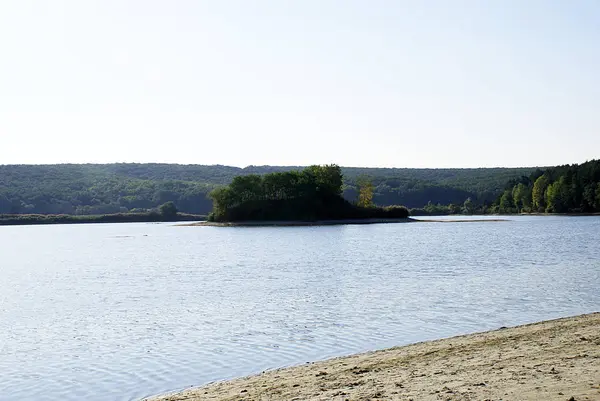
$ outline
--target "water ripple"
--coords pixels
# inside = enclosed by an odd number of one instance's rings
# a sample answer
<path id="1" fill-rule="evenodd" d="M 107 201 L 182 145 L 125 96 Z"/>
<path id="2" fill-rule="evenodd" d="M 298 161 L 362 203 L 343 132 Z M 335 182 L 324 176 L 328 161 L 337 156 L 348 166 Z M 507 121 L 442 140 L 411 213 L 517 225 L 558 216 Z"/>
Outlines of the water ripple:
<path id="1" fill-rule="evenodd" d="M 525 218 L 502 224 L 482 223 L 220 229 L 149 224 L 32 227 L 1 227 L 0 234 L 1 275 L 3 288 L 0 292 L 0 400 L 137 400 L 149 395 L 334 356 L 591 311 L 600 310 L 600 218 Z"/>

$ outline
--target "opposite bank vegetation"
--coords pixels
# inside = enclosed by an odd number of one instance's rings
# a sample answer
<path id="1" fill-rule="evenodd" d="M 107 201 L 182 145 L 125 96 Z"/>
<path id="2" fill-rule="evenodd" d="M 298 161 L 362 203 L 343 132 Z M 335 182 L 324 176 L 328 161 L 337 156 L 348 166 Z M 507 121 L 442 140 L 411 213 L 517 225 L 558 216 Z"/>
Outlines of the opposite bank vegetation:
<path id="1" fill-rule="evenodd" d="M 0 226 L 13 225 L 34 225 L 57 224 L 80 224 L 103 223 L 125 223 L 148 222 L 165 222 L 196 221 L 205 220 L 206 216 L 183 213 L 178 212 L 173 202 L 167 202 L 155 211 L 140 213 L 122 213 L 98 215 L 88 215 L 82 216 L 78 215 L 54 214 L 0 214 Z"/>
<path id="2" fill-rule="evenodd" d="M 561 166 L 543 170 L 537 169 L 529 175 L 510 180 L 501 195 L 492 204 L 478 203 L 467 197 L 462 205 L 453 204 L 445 205 L 428 203 L 424 208 L 407 210 L 404 206 L 375 207 L 373 201 L 376 188 L 369 176 L 362 176 L 357 179 L 357 201 L 353 204 L 342 197 L 343 177 L 339 166 L 312 166 L 300 171 L 281 172 L 262 175 L 249 175 L 235 177 L 229 186 L 218 188 L 210 193 L 213 203 L 213 212 L 208 216 L 211 221 L 300 220 L 380 218 L 391 218 L 424 215 L 543 213 L 574 214 L 585 214 L 600 213 L 600 160 L 593 160 L 585 163 Z"/>
<path id="3" fill-rule="evenodd" d="M 219 165 L 190 165 L 143 163 L 117 163 L 111 164 L 6 165 L 0 165 L 0 214 L 47 214 L 98 215 L 120 213 L 146 213 L 169 201 L 174 202 L 178 210 L 185 213 L 207 215 L 212 209 L 212 202 L 206 195 L 216 187 L 230 184 L 235 176 L 299 170 L 304 167 L 276 166 L 250 166 L 243 168 Z M 501 193 L 508 180 L 532 173 L 534 168 L 429 169 L 399 168 L 364 168 L 342 167 L 344 178 L 343 196 L 351 202 L 356 200 L 358 193 L 358 178 L 368 176 L 374 186 L 374 203 L 381 206 L 399 204 L 412 208 L 422 208 L 430 201 L 434 204 L 461 204 L 469 197 L 477 204 L 493 202 Z"/>
<path id="4" fill-rule="evenodd" d="M 214 188 L 232 183 L 236 175 L 253 177 L 275 172 L 290 172 L 290 167 L 253 166 L 243 169 L 221 166 L 150 164 L 113 164 L 109 165 L 86 165 L 0 166 L 0 224 L 23 224 L 136 221 L 159 221 L 163 218 L 157 215 L 157 208 L 167 202 L 173 202 L 176 208 L 187 215 L 178 214 L 180 220 L 201 220 L 214 206 L 209 194 Z M 549 213 L 587 214 L 600 212 L 600 160 L 593 160 L 585 163 L 538 169 L 388 169 L 342 168 L 343 177 L 342 196 L 351 203 L 361 203 L 361 196 L 371 190 L 371 204 L 381 205 L 403 204 L 409 207 L 410 215 Z"/>
<path id="5" fill-rule="evenodd" d="M 436 204 L 429 202 L 424 208 L 410 209 L 411 215 L 487 214 L 545 213 L 562 214 L 589 214 L 600 213 L 600 160 L 592 160 L 585 163 L 559 166 L 545 169 L 537 169 L 530 174 L 509 180 L 495 201 L 490 204 L 467 198 L 463 204 Z"/>
<path id="6" fill-rule="evenodd" d="M 543 171 L 537 170 L 528 176 L 524 176 L 516 180 L 511 180 L 503 193 L 495 203 L 492 208 L 499 213 L 529 213 L 533 212 L 548 213 L 600 213 L 600 160 L 593 160 L 582 164 L 560 166 Z"/>

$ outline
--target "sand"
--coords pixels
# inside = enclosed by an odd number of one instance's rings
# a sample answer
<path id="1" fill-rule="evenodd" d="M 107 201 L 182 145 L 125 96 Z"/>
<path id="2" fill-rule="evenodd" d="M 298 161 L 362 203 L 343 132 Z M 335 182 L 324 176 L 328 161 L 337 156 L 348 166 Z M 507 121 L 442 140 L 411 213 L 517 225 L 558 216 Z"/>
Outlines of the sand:
<path id="1" fill-rule="evenodd" d="M 600 400 L 600 312 L 516 327 L 416 344 L 265 372 L 259 375 L 211 384 L 174 394 L 152 398 L 153 401 L 236 400 L 512 400 Z"/>

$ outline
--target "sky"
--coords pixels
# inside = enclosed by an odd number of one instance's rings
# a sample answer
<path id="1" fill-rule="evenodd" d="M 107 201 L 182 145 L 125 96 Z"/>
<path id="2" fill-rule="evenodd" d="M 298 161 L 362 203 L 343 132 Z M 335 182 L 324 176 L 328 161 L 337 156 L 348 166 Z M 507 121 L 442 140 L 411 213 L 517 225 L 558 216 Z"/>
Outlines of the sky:
<path id="1" fill-rule="evenodd" d="M 3 0 L 0 6 L 0 164 L 155 162 L 191 164 L 260 165 L 299 165 L 335 163 L 345 166 L 432 167 L 546 166 L 581 162 L 600 157 L 600 2 L 579 0 L 394 1 L 376 0 L 172 0 Z"/>

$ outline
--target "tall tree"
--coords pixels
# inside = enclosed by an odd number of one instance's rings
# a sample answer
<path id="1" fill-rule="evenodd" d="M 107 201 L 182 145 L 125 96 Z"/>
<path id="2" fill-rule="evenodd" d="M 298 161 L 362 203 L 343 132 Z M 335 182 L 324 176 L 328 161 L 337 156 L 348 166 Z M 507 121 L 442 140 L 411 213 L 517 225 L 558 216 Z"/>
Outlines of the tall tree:
<path id="1" fill-rule="evenodd" d="M 374 187 L 372 181 L 367 176 L 363 176 L 358 179 L 359 193 L 357 205 L 363 207 L 369 207 L 373 206 L 373 199 Z"/>
<path id="2" fill-rule="evenodd" d="M 515 211 L 513 199 L 512 194 L 512 190 L 508 189 L 504 191 L 504 192 L 500 199 L 499 206 L 499 212 L 502 213 L 512 213 Z"/>
<path id="3" fill-rule="evenodd" d="M 536 211 L 542 212 L 546 210 L 546 205 L 545 196 L 546 190 L 550 182 L 549 178 L 547 174 L 542 174 L 534 183 L 532 193 L 532 197 L 533 209 Z"/>
<path id="4" fill-rule="evenodd" d="M 518 183 L 513 189 L 512 195 L 515 206 L 518 212 L 529 212 L 531 208 L 531 196 L 532 198 L 531 188 L 522 183 Z"/>
<path id="5" fill-rule="evenodd" d="M 546 191 L 546 212 L 553 213 L 562 213 L 568 211 L 568 186 L 565 177 L 561 176 L 559 180 L 549 185 Z"/>

